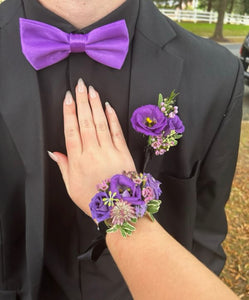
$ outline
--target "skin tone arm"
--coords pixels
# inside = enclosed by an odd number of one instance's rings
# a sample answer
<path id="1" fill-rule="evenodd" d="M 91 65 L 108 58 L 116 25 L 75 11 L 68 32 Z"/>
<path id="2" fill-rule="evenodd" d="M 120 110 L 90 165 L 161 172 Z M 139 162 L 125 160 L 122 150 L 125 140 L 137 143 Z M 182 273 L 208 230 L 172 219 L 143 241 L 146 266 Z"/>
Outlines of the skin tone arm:
<path id="1" fill-rule="evenodd" d="M 139 300 L 150 299 L 165 300 L 176 300 L 189 299 L 208 300 L 212 299 L 227 300 L 239 298 L 215 275 L 208 269 L 180 244 L 174 239 L 156 222 L 152 222 L 146 217 L 140 219 L 136 225 L 136 230 L 134 234 L 126 239 L 122 238 L 119 232 L 112 233 L 108 233 L 106 239 L 108 247 L 128 286 L 132 294 L 134 299 Z"/>
<path id="2" fill-rule="evenodd" d="M 146 217 L 142 217 L 136 224 L 136 232 L 125 240 L 119 232 L 108 233 L 106 239 L 107 245 L 135 300 L 164 299 L 180 300 L 185 299 L 196 299 L 200 300 L 221 299 L 227 300 L 238 299 L 219 279 L 175 240 L 156 222 L 152 222 Z M 50 153 L 51 157 L 57 162 L 62 174 L 68 192 L 73 201 L 86 213 L 90 216 L 89 202 L 96 192 L 96 184 L 103 180 L 123 171 L 135 170 L 135 166 L 125 141 L 118 119 L 114 110 L 110 105 L 106 105 L 106 109 L 104 113 L 98 94 L 93 88 L 89 86 L 89 96 L 83 81 L 79 80 L 76 90 L 76 98 L 78 118 L 76 114 L 76 105 L 68 91 L 63 104 L 64 118 L 64 129 L 67 152 L 67 156 L 58 152 Z"/>

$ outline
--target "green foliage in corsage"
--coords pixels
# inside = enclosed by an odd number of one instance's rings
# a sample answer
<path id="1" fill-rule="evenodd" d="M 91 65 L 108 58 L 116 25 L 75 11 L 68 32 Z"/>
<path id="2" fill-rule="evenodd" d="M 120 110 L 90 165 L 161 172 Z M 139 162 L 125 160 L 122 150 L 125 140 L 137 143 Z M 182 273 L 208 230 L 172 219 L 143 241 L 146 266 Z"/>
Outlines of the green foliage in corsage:
<path id="1" fill-rule="evenodd" d="M 123 237 L 125 237 L 129 236 L 135 231 L 135 227 L 129 223 L 127 222 L 126 222 L 121 225 L 115 225 L 108 229 L 107 232 L 116 232 L 118 230 L 120 231 Z"/>
<path id="2" fill-rule="evenodd" d="M 154 218 L 153 214 L 157 213 L 159 210 L 161 204 L 161 200 L 152 200 L 148 202 L 147 207 L 147 212 L 149 215 L 152 221 L 154 221 L 155 218 Z"/>

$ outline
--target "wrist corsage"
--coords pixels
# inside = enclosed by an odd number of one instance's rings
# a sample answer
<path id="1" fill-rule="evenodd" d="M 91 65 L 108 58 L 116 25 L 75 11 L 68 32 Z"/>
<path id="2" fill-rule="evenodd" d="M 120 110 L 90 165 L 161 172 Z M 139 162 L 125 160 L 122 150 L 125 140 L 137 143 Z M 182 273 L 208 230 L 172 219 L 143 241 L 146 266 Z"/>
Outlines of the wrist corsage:
<path id="1" fill-rule="evenodd" d="M 132 125 L 134 129 L 138 132 L 142 133 L 148 137 L 148 145 L 152 148 L 156 155 L 162 155 L 172 147 L 178 145 L 178 141 L 182 136 L 183 131 L 184 132 L 185 128 L 181 120 L 178 116 L 178 108 L 175 104 L 175 99 L 177 95 L 173 90 L 168 98 L 163 98 L 163 94 L 159 94 L 158 101 L 158 105 L 148 105 L 142 106 L 136 109 L 133 113 L 131 120 Z"/>
<path id="2" fill-rule="evenodd" d="M 123 174 L 116 174 L 109 179 L 105 180 L 97 186 L 98 193 L 93 197 L 89 205 L 91 210 L 92 218 L 100 222 L 104 221 L 107 228 L 107 232 L 113 232 L 120 230 L 123 237 L 130 235 L 135 231 L 135 226 L 131 225 L 136 223 L 138 219 L 148 214 L 153 222 L 154 220 L 154 214 L 158 212 L 161 202 L 159 198 L 162 192 L 160 188 L 161 183 L 152 177 L 149 173 L 123 172 Z"/>

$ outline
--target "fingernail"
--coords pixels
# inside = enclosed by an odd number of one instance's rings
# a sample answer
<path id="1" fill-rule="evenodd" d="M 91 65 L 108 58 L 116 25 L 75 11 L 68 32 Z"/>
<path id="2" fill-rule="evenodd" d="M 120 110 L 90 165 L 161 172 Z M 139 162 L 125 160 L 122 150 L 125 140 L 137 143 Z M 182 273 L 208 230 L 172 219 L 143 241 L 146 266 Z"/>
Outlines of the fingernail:
<path id="1" fill-rule="evenodd" d="M 91 86 L 89 86 L 89 93 L 91 98 L 95 98 L 96 97 L 96 93 L 95 89 Z"/>
<path id="2" fill-rule="evenodd" d="M 112 112 L 112 108 L 109 102 L 105 102 L 105 106 L 107 110 L 107 111 L 111 113 Z"/>
<path id="3" fill-rule="evenodd" d="M 81 77 L 78 81 L 78 91 L 79 93 L 83 93 L 84 92 L 86 88 L 84 82 L 82 78 Z"/>
<path id="4" fill-rule="evenodd" d="M 58 161 L 58 159 L 56 155 L 49 151 L 47 151 L 49 156 L 50 156 L 50 158 L 56 162 Z"/>
<path id="5" fill-rule="evenodd" d="M 67 91 L 65 97 L 65 104 L 68 105 L 72 104 L 73 98 L 72 100 L 72 95 L 70 91 Z"/>

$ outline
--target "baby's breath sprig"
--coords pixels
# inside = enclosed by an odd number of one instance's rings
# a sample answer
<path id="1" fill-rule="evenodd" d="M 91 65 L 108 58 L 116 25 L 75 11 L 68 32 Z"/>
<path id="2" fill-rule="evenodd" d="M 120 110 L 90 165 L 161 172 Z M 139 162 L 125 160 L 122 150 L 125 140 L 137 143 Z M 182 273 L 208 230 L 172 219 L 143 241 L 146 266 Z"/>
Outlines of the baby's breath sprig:
<path id="1" fill-rule="evenodd" d="M 177 95 L 179 95 L 179 93 L 175 93 L 175 90 L 173 90 L 168 98 L 163 98 L 163 96 L 160 92 L 158 99 L 158 106 L 165 115 L 165 116 L 169 116 L 172 112 L 176 113 L 178 112 L 178 107 L 173 105 L 175 104 Z M 177 112 L 176 111 L 177 109 Z"/>

